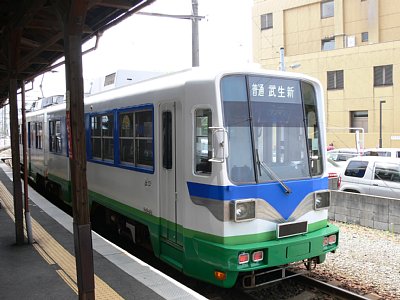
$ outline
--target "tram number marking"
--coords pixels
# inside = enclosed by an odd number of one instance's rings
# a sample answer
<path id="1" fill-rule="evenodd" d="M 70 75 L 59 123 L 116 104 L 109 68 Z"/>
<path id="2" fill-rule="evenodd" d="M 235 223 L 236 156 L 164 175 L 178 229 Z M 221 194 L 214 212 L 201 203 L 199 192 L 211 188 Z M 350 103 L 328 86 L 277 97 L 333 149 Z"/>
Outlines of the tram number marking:
<path id="1" fill-rule="evenodd" d="M 150 187 L 152 185 L 152 181 L 147 179 L 145 179 L 144 186 L 146 187 Z"/>

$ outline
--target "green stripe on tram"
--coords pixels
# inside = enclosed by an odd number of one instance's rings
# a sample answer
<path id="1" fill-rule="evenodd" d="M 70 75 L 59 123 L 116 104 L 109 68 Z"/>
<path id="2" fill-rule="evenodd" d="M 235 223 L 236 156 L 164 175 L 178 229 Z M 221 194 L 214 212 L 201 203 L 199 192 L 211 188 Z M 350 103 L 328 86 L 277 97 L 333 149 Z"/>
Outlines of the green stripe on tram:
<path id="1" fill-rule="evenodd" d="M 150 214 L 124 204 L 96 192 L 89 190 L 88 193 L 89 200 L 91 203 L 96 202 L 127 217 L 152 227 L 148 230 L 154 230 L 154 226 L 163 226 L 167 231 L 176 227 L 177 233 L 177 240 L 181 241 L 185 238 L 194 238 L 208 242 L 229 245 L 237 245 L 270 241 L 276 239 L 276 232 L 272 231 L 259 233 L 225 237 L 185 228 L 181 225 L 159 217 Z M 64 193 L 67 192 L 69 196 L 71 195 L 70 182 L 55 176 L 49 175 L 49 179 L 53 180 L 61 185 Z M 312 232 L 327 226 L 328 221 L 325 219 L 308 225 L 308 232 Z M 70 197 L 66 199 L 71 199 Z"/>

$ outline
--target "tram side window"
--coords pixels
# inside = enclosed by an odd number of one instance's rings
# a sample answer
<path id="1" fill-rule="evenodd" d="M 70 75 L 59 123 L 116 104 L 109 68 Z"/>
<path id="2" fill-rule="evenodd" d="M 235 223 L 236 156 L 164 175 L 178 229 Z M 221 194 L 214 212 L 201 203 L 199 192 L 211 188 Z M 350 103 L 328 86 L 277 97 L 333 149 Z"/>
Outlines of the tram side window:
<path id="1" fill-rule="evenodd" d="M 42 149 L 43 147 L 43 132 L 42 128 L 43 128 L 42 122 L 38 122 L 37 125 L 37 147 L 38 149 Z"/>
<path id="2" fill-rule="evenodd" d="M 319 120 L 318 121 L 317 101 L 314 88 L 308 83 L 302 82 L 302 90 L 304 102 L 305 118 L 307 128 L 307 132 L 306 132 L 308 140 L 310 158 L 311 160 L 311 168 L 312 176 L 314 176 L 322 174 L 322 150 L 320 138 L 321 134 L 320 129 L 318 124 Z"/>
<path id="3" fill-rule="evenodd" d="M 54 121 L 50 121 L 49 124 L 49 151 L 52 152 L 58 153 L 62 153 L 62 149 L 61 130 L 61 122 L 60 120 L 56 120 Z"/>
<path id="4" fill-rule="evenodd" d="M 134 120 L 133 122 L 134 117 L 134 113 L 123 113 L 119 115 L 120 132 L 119 130 L 120 148 L 120 158 L 121 162 L 126 163 L 133 164 L 135 163 L 134 154 L 134 150 L 135 146 L 134 141 L 134 133 L 133 128 Z"/>
<path id="5" fill-rule="evenodd" d="M 212 165 L 209 159 L 211 159 L 211 130 L 208 128 L 212 126 L 212 116 L 211 109 L 197 109 L 195 112 L 195 150 L 194 156 L 195 166 L 195 174 L 207 175 L 211 174 Z"/>
<path id="6" fill-rule="evenodd" d="M 59 153 L 63 152 L 62 151 L 62 146 L 61 129 L 61 122 L 62 121 L 58 120 L 55 125 L 56 141 L 56 151 Z"/>
<path id="7" fill-rule="evenodd" d="M 102 158 L 101 151 L 101 116 L 92 116 L 91 119 L 91 143 L 92 157 L 101 159 Z"/>
<path id="8" fill-rule="evenodd" d="M 22 126 L 21 123 L 18 127 L 18 134 L 19 140 L 19 144 L 22 144 L 23 139 L 22 138 Z"/>
<path id="9" fill-rule="evenodd" d="M 172 155 L 173 153 L 173 141 L 172 143 L 173 136 L 172 129 L 173 131 L 172 119 L 172 115 L 171 111 L 164 111 L 162 114 L 162 127 L 163 149 L 163 167 L 166 169 L 172 169 L 173 163 Z"/>
<path id="10" fill-rule="evenodd" d="M 39 138 L 38 131 L 38 123 L 34 123 L 34 135 L 35 147 L 37 150 L 39 143 L 38 136 Z"/>
<path id="11" fill-rule="evenodd" d="M 153 114 L 152 110 L 138 110 L 136 111 L 125 112 L 119 114 L 119 153 L 121 162 L 131 164 L 135 166 L 140 166 L 153 167 Z"/>
<path id="12" fill-rule="evenodd" d="M 106 160 L 113 160 L 114 158 L 114 145 L 113 140 L 114 122 L 114 118 L 112 114 L 108 114 L 110 115 L 106 115 L 102 116 L 102 151 L 103 159 Z"/>
<path id="13" fill-rule="evenodd" d="M 31 125 L 31 140 L 34 141 L 34 147 L 37 149 L 42 149 L 42 134 L 43 136 L 42 127 L 42 122 L 32 122 Z"/>
<path id="14" fill-rule="evenodd" d="M 153 164 L 153 136 L 152 122 L 153 124 L 152 115 L 152 111 L 143 111 L 139 112 L 136 112 L 135 118 L 136 144 L 136 148 L 137 164 L 141 165 L 152 166 Z"/>
<path id="15" fill-rule="evenodd" d="M 53 121 L 49 121 L 49 151 L 51 152 L 55 152 L 55 122 Z"/>
<path id="16" fill-rule="evenodd" d="M 114 145 L 113 141 L 114 123 L 114 118 L 113 114 L 106 114 L 104 115 L 91 116 L 91 136 L 92 154 L 93 158 L 97 158 L 103 160 L 114 160 Z"/>
<path id="17" fill-rule="evenodd" d="M 28 122 L 28 133 L 27 131 L 28 137 L 28 148 L 31 148 L 31 146 L 34 140 L 33 135 L 33 130 L 34 128 L 32 123 L 30 122 Z"/>

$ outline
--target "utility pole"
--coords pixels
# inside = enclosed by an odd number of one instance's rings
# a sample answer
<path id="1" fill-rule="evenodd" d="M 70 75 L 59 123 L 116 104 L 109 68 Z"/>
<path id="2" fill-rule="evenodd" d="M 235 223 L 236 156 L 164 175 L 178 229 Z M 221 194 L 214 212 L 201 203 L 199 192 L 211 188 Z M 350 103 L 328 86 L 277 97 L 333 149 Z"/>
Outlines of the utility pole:
<path id="1" fill-rule="evenodd" d="M 198 16 L 198 0 L 192 0 L 192 15 L 174 15 L 158 13 L 142 12 L 138 12 L 135 14 L 157 17 L 163 17 L 179 19 L 184 19 L 192 21 L 192 66 L 194 67 L 199 66 L 199 31 L 198 24 L 199 20 L 204 19 L 204 16 Z"/>
<path id="2" fill-rule="evenodd" d="M 284 71 L 285 71 L 284 53 L 284 47 L 281 47 L 280 50 L 280 59 L 279 70 Z"/>
<path id="3" fill-rule="evenodd" d="M 198 18 L 198 1 L 196 0 L 192 0 L 192 16 L 193 14 L 192 23 L 192 66 L 195 67 L 199 66 L 199 39 Z"/>
<path id="4" fill-rule="evenodd" d="M 380 100 L 380 124 L 379 131 L 380 129 L 379 140 L 379 148 L 382 148 L 382 104 L 387 102 L 384 100 Z"/>

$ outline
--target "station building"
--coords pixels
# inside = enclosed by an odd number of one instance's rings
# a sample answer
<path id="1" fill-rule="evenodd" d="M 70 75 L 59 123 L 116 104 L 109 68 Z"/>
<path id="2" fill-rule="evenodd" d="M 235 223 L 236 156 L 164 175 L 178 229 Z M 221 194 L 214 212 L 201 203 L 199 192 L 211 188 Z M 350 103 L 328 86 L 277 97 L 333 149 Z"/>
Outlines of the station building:
<path id="1" fill-rule="evenodd" d="M 391 0 L 254 0 L 253 13 L 253 42 L 254 62 L 259 63 L 263 68 L 278 69 L 284 65 L 286 71 L 299 72 L 318 78 L 325 89 L 325 108 L 328 143 L 334 143 L 334 147 L 355 147 L 355 132 L 352 128 L 359 128 L 361 147 L 377 147 L 381 138 L 383 147 L 400 147 L 400 2 Z"/>

